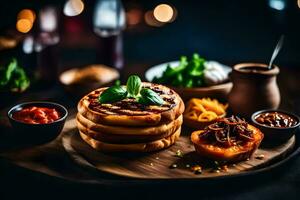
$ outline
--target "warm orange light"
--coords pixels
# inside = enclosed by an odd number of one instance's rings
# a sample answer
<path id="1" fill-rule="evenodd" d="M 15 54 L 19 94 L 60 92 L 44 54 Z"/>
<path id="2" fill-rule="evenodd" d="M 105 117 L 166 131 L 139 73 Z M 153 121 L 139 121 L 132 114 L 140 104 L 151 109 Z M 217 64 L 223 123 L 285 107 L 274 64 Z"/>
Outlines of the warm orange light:
<path id="1" fill-rule="evenodd" d="M 300 0 L 298 0 L 297 2 L 299 9 L 300 7 Z"/>
<path id="2" fill-rule="evenodd" d="M 129 10 L 126 14 L 127 23 L 130 25 L 136 25 L 140 23 L 142 18 L 142 11 L 138 9 L 133 9 Z"/>
<path id="3" fill-rule="evenodd" d="M 30 31 L 32 27 L 36 17 L 35 12 L 29 9 L 23 9 L 18 13 L 17 18 L 16 28 L 19 32 L 26 33 Z"/>
<path id="4" fill-rule="evenodd" d="M 17 21 L 16 28 L 19 32 L 26 33 L 30 31 L 33 25 L 33 24 L 30 20 L 26 19 L 20 19 Z"/>
<path id="5" fill-rule="evenodd" d="M 21 19 L 27 19 L 31 21 L 31 23 L 33 23 L 35 19 L 36 16 L 34 11 L 33 11 L 29 9 L 25 9 L 21 10 L 18 14 L 17 18 L 18 20 Z"/>
<path id="6" fill-rule="evenodd" d="M 172 19 L 174 14 L 174 10 L 173 9 L 170 5 L 166 4 L 161 4 L 157 6 L 156 6 L 153 13 L 156 20 L 160 21 L 161 22 L 170 22 Z"/>
<path id="7" fill-rule="evenodd" d="M 149 11 L 147 11 L 144 16 L 144 19 L 146 23 L 147 24 L 151 26 L 155 26 L 158 27 L 163 25 L 163 23 L 158 21 L 154 18 L 153 11 L 151 10 Z"/>

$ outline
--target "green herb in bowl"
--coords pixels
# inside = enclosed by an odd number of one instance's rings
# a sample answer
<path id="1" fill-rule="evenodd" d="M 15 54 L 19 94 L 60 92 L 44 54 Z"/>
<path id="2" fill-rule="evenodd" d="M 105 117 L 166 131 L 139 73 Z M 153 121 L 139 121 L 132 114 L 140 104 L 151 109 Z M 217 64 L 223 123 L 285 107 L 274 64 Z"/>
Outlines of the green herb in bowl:
<path id="1" fill-rule="evenodd" d="M 16 59 L 12 59 L 10 63 L 6 66 L 0 66 L 0 91 L 5 92 L 22 92 L 26 90 L 29 86 L 30 85 L 30 81 L 24 70 L 21 66 L 19 66 Z"/>
<path id="2" fill-rule="evenodd" d="M 171 67 L 169 64 L 166 69 L 163 73 L 161 77 L 155 77 L 152 81 L 152 82 L 162 84 L 171 85 L 177 87 L 185 87 L 190 88 L 195 87 L 199 87 L 204 85 L 204 79 L 203 81 L 204 73 L 204 68 L 205 70 L 204 64 L 206 60 L 195 53 L 190 60 L 185 56 L 180 57 L 180 62 L 178 66 L 176 67 Z"/>

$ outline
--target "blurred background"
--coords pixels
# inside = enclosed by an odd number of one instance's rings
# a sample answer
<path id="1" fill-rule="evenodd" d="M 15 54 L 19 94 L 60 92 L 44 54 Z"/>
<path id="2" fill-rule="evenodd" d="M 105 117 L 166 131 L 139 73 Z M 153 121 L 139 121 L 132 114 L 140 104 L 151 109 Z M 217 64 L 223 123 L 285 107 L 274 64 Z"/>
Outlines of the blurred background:
<path id="1" fill-rule="evenodd" d="M 249 1 L 231 0 L 201 0 L 197 1 L 167 0 L 125 0 L 121 1 L 109 0 L 11 0 L 2 2 L 0 9 L 0 61 L 3 62 L 10 55 L 18 55 L 23 65 L 33 68 L 40 63 L 51 65 L 58 65 L 60 70 L 69 66 L 90 64 L 100 62 L 119 68 L 123 66 L 130 67 L 131 63 L 159 63 L 177 59 L 181 55 L 191 55 L 194 51 L 208 59 L 221 61 L 227 63 L 233 64 L 246 61 L 268 62 L 274 47 L 281 34 L 285 34 L 285 42 L 284 47 L 275 63 L 285 67 L 295 68 L 299 65 L 300 46 L 300 0 L 253 0 Z"/>

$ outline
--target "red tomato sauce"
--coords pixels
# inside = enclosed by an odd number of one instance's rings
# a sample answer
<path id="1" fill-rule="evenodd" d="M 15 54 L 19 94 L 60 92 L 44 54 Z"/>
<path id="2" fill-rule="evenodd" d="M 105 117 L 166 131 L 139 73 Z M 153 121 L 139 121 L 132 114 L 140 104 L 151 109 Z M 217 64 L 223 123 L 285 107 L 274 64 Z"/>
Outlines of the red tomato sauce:
<path id="1" fill-rule="evenodd" d="M 46 124 L 51 123 L 57 120 L 61 117 L 59 112 L 54 108 L 40 107 L 33 106 L 24 108 L 23 109 L 12 114 L 12 116 L 15 120 L 30 124 Z"/>

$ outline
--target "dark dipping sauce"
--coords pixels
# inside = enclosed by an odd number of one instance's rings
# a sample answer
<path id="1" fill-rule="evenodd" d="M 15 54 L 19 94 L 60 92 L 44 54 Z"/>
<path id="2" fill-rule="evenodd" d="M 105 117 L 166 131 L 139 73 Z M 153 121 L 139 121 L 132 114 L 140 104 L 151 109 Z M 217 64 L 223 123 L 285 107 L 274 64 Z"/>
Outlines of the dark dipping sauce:
<path id="1" fill-rule="evenodd" d="M 297 124 L 298 122 L 299 121 L 295 118 L 287 114 L 279 112 L 266 112 L 260 114 L 255 117 L 255 121 L 259 123 L 260 124 L 267 126 L 281 128 L 286 128 L 291 127 Z"/>
<path id="2" fill-rule="evenodd" d="M 41 107 L 31 106 L 32 107 L 27 107 L 15 112 L 12 114 L 12 118 L 18 121 L 29 124 L 48 124 L 53 122 L 61 118 L 61 114 L 54 108 Z"/>
<path id="3" fill-rule="evenodd" d="M 266 71 L 271 70 L 267 67 L 252 66 L 246 66 L 248 67 L 244 67 L 240 68 L 240 70 L 248 72 L 253 72 L 253 73 Z M 272 67 L 271 69 L 273 69 Z"/>

